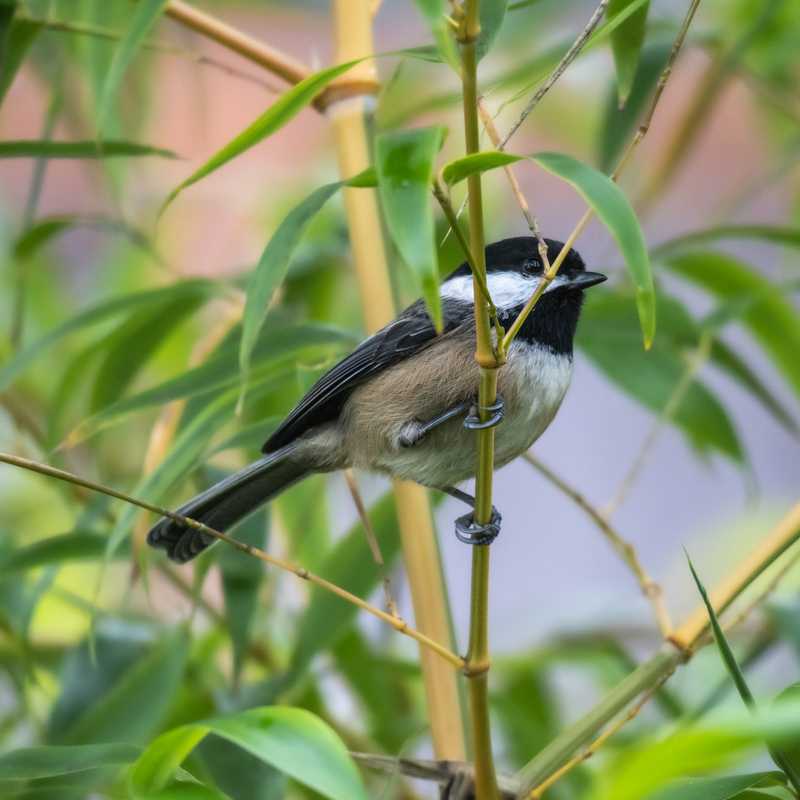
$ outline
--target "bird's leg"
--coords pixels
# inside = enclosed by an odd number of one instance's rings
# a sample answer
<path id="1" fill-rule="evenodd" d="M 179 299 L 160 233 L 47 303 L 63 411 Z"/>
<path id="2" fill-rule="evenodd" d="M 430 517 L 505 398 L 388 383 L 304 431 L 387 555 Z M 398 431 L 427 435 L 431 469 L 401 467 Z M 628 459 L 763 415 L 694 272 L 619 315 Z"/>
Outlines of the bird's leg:
<path id="1" fill-rule="evenodd" d="M 464 402 L 457 404 L 425 422 L 412 420 L 404 425 L 398 439 L 399 445 L 404 448 L 412 447 L 419 443 L 428 433 L 443 424 L 456 417 L 466 414 L 463 424 L 467 430 L 483 430 L 497 425 L 504 418 L 504 402 L 501 396 L 497 396 L 496 402 L 486 407 L 486 411 L 491 412 L 491 416 L 485 421 L 481 421 L 478 414 L 478 407 L 476 403 Z"/>
<path id="2" fill-rule="evenodd" d="M 417 444 L 432 430 L 446 422 L 465 413 L 469 412 L 472 407 L 471 402 L 464 402 L 456 405 L 436 416 L 426 422 L 420 422 L 416 420 L 412 420 L 404 425 L 399 436 L 399 443 L 401 447 L 408 448 Z"/>
<path id="3" fill-rule="evenodd" d="M 456 537 L 465 544 L 478 545 L 490 545 L 501 531 L 502 515 L 493 505 L 490 521 L 484 525 L 479 524 L 475 521 L 473 512 L 456 519 L 455 526 Z M 475 498 L 471 495 L 455 487 L 449 486 L 440 488 L 442 491 L 474 508 Z"/>

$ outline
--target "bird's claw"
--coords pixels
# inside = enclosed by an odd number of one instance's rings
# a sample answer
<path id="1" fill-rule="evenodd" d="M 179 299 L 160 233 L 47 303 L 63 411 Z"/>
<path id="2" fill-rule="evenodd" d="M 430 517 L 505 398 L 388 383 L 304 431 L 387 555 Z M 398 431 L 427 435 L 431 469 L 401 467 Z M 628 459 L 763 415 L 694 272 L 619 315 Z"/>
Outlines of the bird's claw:
<path id="1" fill-rule="evenodd" d="M 456 537 L 463 543 L 471 545 L 490 545 L 501 531 L 502 515 L 493 505 L 490 521 L 484 525 L 480 524 L 475 521 L 473 513 L 469 513 L 456 519 L 455 524 Z"/>
<path id="2" fill-rule="evenodd" d="M 480 418 L 477 406 L 472 406 L 469 414 L 464 418 L 463 425 L 467 430 L 476 431 L 485 430 L 496 426 L 502 421 L 505 415 L 505 402 L 499 394 L 494 402 L 483 409 L 491 415 L 483 422 Z"/>

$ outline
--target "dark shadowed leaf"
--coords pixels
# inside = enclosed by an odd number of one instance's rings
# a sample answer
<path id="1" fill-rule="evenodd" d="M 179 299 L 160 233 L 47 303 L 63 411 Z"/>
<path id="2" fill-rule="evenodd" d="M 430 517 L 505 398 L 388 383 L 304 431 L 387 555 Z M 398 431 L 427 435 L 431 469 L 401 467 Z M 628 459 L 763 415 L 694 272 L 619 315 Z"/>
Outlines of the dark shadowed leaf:
<path id="1" fill-rule="evenodd" d="M 309 605 L 297 624 L 297 639 L 284 686 L 286 688 L 302 677 L 314 656 L 334 643 L 345 631 L 357 613 L 357 608 L 326 591 L 313 587 Z M 319 575 L 360 596 L 367 596 L 379 584 L 381 572 L 373 560 L 362 525 L 358 522 L 333 549 L 319 567 Z M 369 510 L 369 514 L 387 569 L 399 551 L 399 538 L 393 496 L 385 496 Z"/>
<path id="2" fill-rule="evenodd" d="M 431 197 L 431 186 L 435 161 L 444 138 L 444 130 L 441 126 L 422 129 L 385 133 L 378 136 L 376 144 L 376 161 L 380 194 L 388 229 L 401 255 L 414 274 L 430 314 L 437 329 L 441 329 L 442 321 L 436 246 L 434 236 L 434 221 Z"/>
<path id="3" fill-rule="evenodd" d="M 614 169 L 622 152 L 635 128 L 639 125 L 647 104 L 651 99 L 659 77 L 671 52 L 671 43 L 665 42 L 649 46 L 642 52 L 640 62 L 624 108 L 620 109 L 618 100 L 619 96 L 617 87 L 612 85 L 608 91 L 598 138 L 598 159 L 600 170 L 610 174 Z"/>
<path id="4" fill-rule="evenodd" d="M 238 683 L 247 650 L 250 643 L 252 627 L 258 604 L 258 593 L 266 574 L 263 563 L 231 547 L 219 548 L 218 563 L 221 573 L 224 602 L 225 618 L 233 649 L 233 664 L 234 682 Z M 269 517 L 264 509 L 252 515 L 236 528 L 236 539 L 262 549 L 266 549 L 269 532 Z"/>
<path id="5" fill-rule="evenodd" d="M 314 99 L 328 84 L 354 66 L 359 61 L 351 61 L 322 70 L 308 77 L 286 92 L 249 126 L 215 154 L 211 158 L 170 193 L 162 206 L 161 213 L 175 198 L 179 193 L 270 136 L 285 125 L 311 103 Z"/>
<path id="6" fill-rule="evenodd" d="M 616 69 L 619 106 L 624 106 L 631 92 L 639 63 L 640 55 L 645 36 L 649 6 L 648 1 L 627 19 L 624 24 L 620 25 L 611 35 L 611 43 Z M 612 18 L 626 9 L 632 0 L 610 0 L 608 8 L 608 15 Z"/>
<path id="7" fill-rule="evenodd" d="M 15 158 L 80 159 L 99 159 L 117 157 L 156 156 L 167 158 L 177 158 L 175 153 L 165 149 L 127 141 L 111 140 L 93 141 L 8 140 L 0 142 L 0 159 Z"/>
<path id="8" fill-rule="evenodd" d="M 800 350 L 800 316 L 781 290 L 747 264 L 726 254 L 712 251 L 702 251 L 682 254 L 666 259 L 665 264 L 683 277 L 697 284 L 717 297 L 727 301 L 747 300 L 750 295 L 755 299 L 742 313 L 741 319 L 776 367 L 800 396 L 800 359 L 796 356 Z"/>
<path id="9" fill-rule="evenodd" d="M 164 734 L 151 743 L 131 770 L 129 784 L 135 797 L 143 799 L 162 788 L 185 758 L 206 734 L 213 733 L 233 743 L 302 784 L 333 800 L 367 800 L 360 777 L 343 744 L 333 730 L 313 714 L 302 709 L 286 707 L 264 707 L 176 728 Z"/>
<path id="10" fill-rule="evenodd" d="M 39 779 L 111 766 L 120 766 L 134 762 L 139 756 L 141 752 L 140 748 L 129 744 L 107 744 L 43 746 L 23 748 L 0 755 L 0 781 Z"/>
<path id="11" fill-rule="evenodd" d="M 13 17 L 15 4 L 0 4 L 0 49 L 0 103 L 1 105 L 27 52 L 42 27 L 41 23 Z"/>
<path id="12" fill-rule="evenodd" d="M 659 309 L 665 317 L 663 328 L 656 337 L 650 352 L 642 350 L 639 328 L 628 293 L 594 290 L 588 297 L 576 338 L 578 345 L 604 374 L 636 400 L 656 413 L 662 413 L 687 369 L 685 354 L 688 348 L 696 345 L 696 340 L 688 343 L 683 326 L 673 324 L 673 304 L 660 301 Z M 701 451 L 716 450 L 737 461 L 743 458 L 741 446 L 727 413 L 719 401 L 703 383 L 696 378 L 689 387 L 682 401 L 672 416 L 673 421 L 687 436 L 692 445 Z"/>
<path id="13" fill-rule="evenodd" d="M 118 91 L 126 71 L 134 59 L 149 32 L 160 16 L 168 0 L 140 0 L 131 11 L 130 24 L 115 51 L 103 85 L 97 111 L 97 130 L 100 137 L 105 129 Z"/>

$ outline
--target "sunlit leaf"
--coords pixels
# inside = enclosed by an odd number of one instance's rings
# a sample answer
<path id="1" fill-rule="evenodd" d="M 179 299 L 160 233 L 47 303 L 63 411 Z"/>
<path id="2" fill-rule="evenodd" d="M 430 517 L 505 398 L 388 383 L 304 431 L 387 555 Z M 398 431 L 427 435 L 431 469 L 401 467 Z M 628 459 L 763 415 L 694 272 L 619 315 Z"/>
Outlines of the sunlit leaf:
<path id="1" fill-rule="evenodd" d="M 664 263 L 683 277 L 699 285 L 722 300 L 746 299 L 752 295 L 755 299 L 742 315 L 742 321 L 796 392 L 800 395 L 800 360 L 796 357 L 800 349 L 800 315 L 780 290 L 765 277 L 743 262 L 729 255 L 712 251 L 695 251 L 667 258 Z"/>
<path id="2" fill-rule="evenodd" d="M 645 36 L 649 6 L 649 1 L 628 18 L 625 23 L 617 28 L 611 36 L 611 42 L 617 76 L 618 97 L 620 106 L 624 106 L 631 92 L 639 63 L 640 55 Z M 610 0 L 608 11 L 609 17 L 614 17 L 626 8 L 632 0 Z"/>
<path id="3" fill-rule="evenodd" d="M 645 347 L 650 348 L 655 333 L 656 317 L 655 293 L 648 251 L 638 219 L 621 189 L 604 174 L 566 154 L 556 153 L 539 153 L 528 157 L 490 151 L 450 161 L 441 171 L 447 184 L 452 185 L 474 174 L 480 173 L 524 159 L 529 158 L 545 169 L 573 186 L 605 225 L 616 240 L 636 289 L 636 301 Z"/>
<path id="4" fill-rule="evenodd" d="M 311 103 L 326 86 L 357 63 L 357 60 L 333 66 L 313 74 L 297 84 L 286 92 L 249 126 L 215 154 L 201 167 L 193 173 L 169 194 L 162 207 L 162 212 L 175 198 L 181 192 L 279 130 Z"/>
<path id="5" fill-rule="evenodd" d="M 105 131 L 115 98 L 126 71 L 144 42 L 149 32 L 160 16 L 168 0 L 140 0 L 132 10 L 130 24 L 116 49 L 111 63 L 105 77 L 97 112 L 97 129 L 100 136 Z"/>
<path id="6" fill-rule="evenodd" d="M 460 72 L 460 57 L 453 32 L 448 23 L 446 17 L 450 9 L 444 0 L 415 0 L 416 4 L 426 19 L 433 35 L 439 53 L 443 61 L 448 64 L 456 73 Z"/>
<path id="7" fill-rule="evenodd" d="M 111 766 L 120 766 L 134 762 L 141 752 L 140 748 L 129 744 L 108 743 L 86 745 L 40 746 L 24 748 L 10 751 L 0 756 L 0 781 L 23 780 L 30 780 L 74 773 Z"/>
<path id="8" fill-rule="evenodd" d="M 17 158 L 80 159 L 100 159 L 116 157 L 153 156 L 168 158 L 178 158 L 172 151 L 138 143 L 118 140 L 86 141 L 17 140 L 0 141 L 0 159 Z"/>
<path id="9" fill-rule="evenodd" d="M 376 138 L 376 162 L 380 194 L 388 229 L 401 255 L 416 277 L 429 312 L 437 329 L 441 329 L 442 321 L 437 254 L 434 236 L 434 220 L 430 189 L 433 176 L 435 160 L 443 142 L 444 129 L 440 127 L 385 133 Z"/>
<path id="10" fill-rule="evenodd" d="M 163 787 L 175 770 L 202 738 L 211 733 L 230 741 L 325 797 L 337 800 L 367 800 L 363 785 L 344 745 L 334 731 L 314 715 L 302 709 L 287 707 L 264 707 L 184 726 L 165 733 L 152 742 L 131 770 L 129 784 L 135 797 L 143 800 Z"/>

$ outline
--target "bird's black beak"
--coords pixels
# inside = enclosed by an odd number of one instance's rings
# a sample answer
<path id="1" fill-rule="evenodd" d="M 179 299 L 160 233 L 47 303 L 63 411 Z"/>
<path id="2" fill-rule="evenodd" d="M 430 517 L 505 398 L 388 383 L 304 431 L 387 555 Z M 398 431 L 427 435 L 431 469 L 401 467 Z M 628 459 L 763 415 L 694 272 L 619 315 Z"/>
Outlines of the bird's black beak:
<path id="1" fill-rule="evenodd" d="M 565 287 L 571 290 L 584 290 L 601 283 L 607 280 L 607 276 L 597 272 L 584 271 L 571 274 Z"/>

